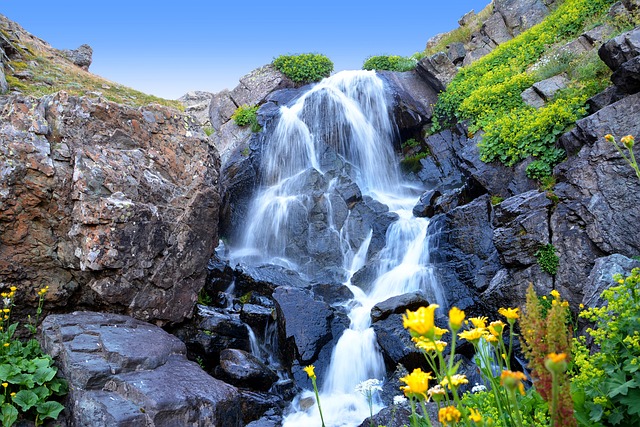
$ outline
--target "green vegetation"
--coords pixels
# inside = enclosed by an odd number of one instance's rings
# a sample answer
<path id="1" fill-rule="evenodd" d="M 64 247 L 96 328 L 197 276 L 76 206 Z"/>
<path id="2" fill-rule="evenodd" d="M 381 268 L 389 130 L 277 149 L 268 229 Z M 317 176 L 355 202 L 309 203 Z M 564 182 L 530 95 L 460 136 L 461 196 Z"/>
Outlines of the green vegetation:
<path id="1" fill-rule="evenodd" d="M 0 392 L 0 415 L 3 427 L 13 425 L 18 419 L 34 421 L 35 425 L 41 425 L 46 418 L 56 419 L 64 407 L 55 399 L 65 395 L 68 387 L 66 381 L 56 377 L 57 370 L 50 355 L 44 354 L 37 340 L 32 338 L 25 342 L 14 337 L 19 322 L 10 323 L 11 311 L 15 304 L 16 287 L 11 287 L 9 291 L 1 294 L 4 307 L 0 316 L 0 384 L 2 388 Z M 31 335 L 35 335 L 44 300 L 49 287 L 44 287 L 38 293 L 38 303 L 35 320 L 25 326 Z"/>
<path id="2" fill-rule="evenodd" d="M 237 108 L 231 117 L 237 125 L 242 127 L 250 124 L 252 132 L 260 132 L 262 129 L 257 120 L 257 114 L 258 106 L 252 106 L 242 105 Z"/>
<path id="3" fill-rule="evenodd" d="M 205 126 L 204 128 L 203 126 L 203 131 L 207 136 L 211 136 L 215 131 L 215 129 L 211 126 Z"/>
<path id="4" fill-rule="evenodd" d="M 504 197 L 497 195 L 492 195 L 490 199 L 492 206 L 494 206 L 498 205 L 504 201 Z"/>
<path id="5" fill-rule="evenodd" d="M 410 173 L 417 173 L 422 169 L 422 165 L 419 161 L 432 154 L 431 153 L 428 146 L 422 142 L 419 141 L 414 138 L 410 138 L 401 144 L 404 157 L 400 162 L 401 169 L 405 172 Z"/>
<path id="6" fill-rule="evenodd" d="M 590 352 L 585 344 L 585 337 L 574 340 L 575 362 L 575 376 L 572 382 L 572 391 L 575 403 L 576 417 L 583 425 L 600 426 L 607 425 L 636 426 L 640 425 L 640 351 L 640 269 L 635 268 L 626 278 L 619 274 L 613 277 L 618 285 L 602 292 L 602 297 L 606 302 L 604 306 L 583 311 L 580 316 L 596 324 L 586 332 L 593 338 L 597 351 Z"/>
<path id="7" fill-rule="evenodd" d="M 334 66 L 333 62 L 325 56 L 320 54 L 310 54 L 288 55 L 282 55 L 274 59 L 272 63 L 274 67 L 283 73 L 294 82 L 299 83 L 310 83 L 319 81 L 330 75 L 333 70 Z"/>
<path id="8" fill-rule="evenodd" d="M 456 120 L 468 120 L 470 133 L 474 133 L 481 129 L 485 132 L 479 146 L 481 158 L 484 162 L 499 161 L 509 167 L 530 156 L 536 160 L 526 169 L 529 177 L 539 179 L 550 174 L 553 166 L 563 159 L 563 152 L 554 146 L 556 139 L 578 120 L 586 114 L 585 101 L 608 85 L 608 72 L 588 55 L 574 58 L 570 55 L 559 55 L 554 64 L 545 63 L 537 69 L 532 68 L 543 56 L 550 46 L 564 42 L 582 32 L 595 18 L 604 14 L 614 1 L 610 0 L 566 0 L 542 22 L 508 42 L 499 46 L 491 53 L 468 67 L 462 69 L 440 97 L 434 111 L 433 132 L 450 125 Z M 569 71 L 570 84 L 567 89 L 560 91 L 544 106 L 538 109 L 526 105 L 520 96 L 521 92 L 532 85 L 539 78 L 560 70 Z"/>
<path id="9" fill-rule="evenodd" d="M 555 275 L 559 266 L 559 258 L 556 253 L 556 249 L 552 244 L 548 244 L 541 247 L 535 254 L 535 255 L 542 270 L 548 273 L 548 274 Z"/>
<path id="10" fill-rule="evenodd" d="M 363 70 L 386 70 L 400 72 L 409 71 L 415 68 L 417 61 L 411 57 L 405 57 L 394 55 L 382 55 L 380 56 L 372 56 L 366 59 L 362 67 Z"/>
<path id="11" fill-rule="evenodd" d="M 407 156 L 401 160 L 400 165 L 402 170 L 406 172 L 410 172 L 415 173 L 419 172 L 422 168 L 420 160 L 426 158 L 428 154 L 424 152 L 421 152 L 416 154 Z"/>

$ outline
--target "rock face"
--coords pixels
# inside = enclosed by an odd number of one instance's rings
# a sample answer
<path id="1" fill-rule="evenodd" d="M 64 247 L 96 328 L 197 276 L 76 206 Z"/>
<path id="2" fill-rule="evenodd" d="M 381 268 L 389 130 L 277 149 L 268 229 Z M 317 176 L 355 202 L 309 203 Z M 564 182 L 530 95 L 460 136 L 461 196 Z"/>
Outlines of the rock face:
<path id="1" fill-rule="evenodd" d="M 45 351 L 53 356 L 63 375 L 69 381 L 70 389 L 66 410 L 70 424 L 74 426 L 131 426 L 136 425 L 157 426 L 241 426 L 241 421 L 238 391 L 233 387 L 206 374 L 197 364 L 186 359 L 184 343 L 156 326 L 121 315 L 86 312 L 75 312 L 67 315 L 50 315 L 42 322 L 42 344 Z"/>
<path id="2" fill-rule="evenodd" d="M 202 127 L 211 127 L 211 123 L 209 113 L 210 105 L 213 98 L 214 94 L 203 91 L 192 91 L 187 93 L 178 99 L 185 107 L 185 112 L 189 115 Z"/>
<path id="3" fill-rule="evenodd" d="M 180 321 L 190 315 L 205 278 L 207 261 L 217 242 L 217 221 L 220 199 L 218 184 L 219 162 L 216 150 L 207 143 L 206 136 L 186 118 L 174 110 L 158 106 L 133 109 L 99 99 L 71 97 L 63 92 L 39 100 L 12 96 L 1 100 L 0 155 L 2 165 L 0 187 L 0 281 L 18 286 L 27 295 L 36 295 L 32 290 L 47 284 L 51 289 L 46 306 L 70 311 L 76 308 L 109 309 L 161 324 Z"/>

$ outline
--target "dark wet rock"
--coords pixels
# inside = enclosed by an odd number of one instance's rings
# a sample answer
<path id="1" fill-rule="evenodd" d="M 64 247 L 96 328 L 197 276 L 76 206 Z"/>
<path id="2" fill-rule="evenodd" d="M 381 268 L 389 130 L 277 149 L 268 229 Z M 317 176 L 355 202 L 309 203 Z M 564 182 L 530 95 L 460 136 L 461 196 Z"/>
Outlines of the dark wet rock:
<path id="1" fill-rule="evenodd" d="M 275 319 L 275 306 L 267 307 L 255 304 L 246 303 L 241 306 L 240 319 L 256 331 L 264 331 L 269 323 Z"/>
<path id="2" fill-rule="evenodd" d="M 220 362 L 215 371 L 217 377 L 232 385 L 244 388 L 249 388 L 260 391 L 268 391 L 278 378 L 277 374 L 252 354 L 242 350 L 229 348 L 222 350 L 220 354 Z"/>
<path id="3" fill-rule="evenodd" d="M 422 367 L 425 361 L 424 356 L 415 346 L 408 331 L 404 329 L 403 325 L 402 314 L 398 313 L 394 313 L 379 321 L 372 324 L 379 345 L 386 363 L 388 367 L 394 367 L 401 363 L 409 372 L 418 367 Z"/>
<path id="4" fill-rule="evenodd" d="M 425 143 L 429 148 L 430 155 L 420 161 L 422 168 L 418 175 L 420 179 L 428 188 L 445 189 L 461 186 L 464 182 L 465 178 L 459 167 L 459 159 L 456 153 L 461 151 L 462 147 L 467 144 L 468 140 L 460 132 L 458 128 L 453 130 L 446 130 L 430 136 L 425 139 Z"/>
<path id="5" fill-rule="evenodd" d="M 434 206 L 436 201 L 441 195 L 440 191 L 436 190 L 428 190 L 420 196 L 418 203 L 414 206 L 412 211 L 414 216 L 419 217 L 424 217 L 431 218 L 435 213 L 435 208 Z"/>
<path id="6" fill-rule="evenodd" d="M 408 403 L 397 406 L 388 406 L 379 411 L 377 414 L 374 414 L 373 418 L 368 417 L 357 427 L 369 427 L 373 425 L 392 427 L 402 427 L 410 425 L 411 421 L 410 417 L 412 413 Z M 432 411 L 431 420 L 437 420 L 437 409 L 434 403 L 432 407 L 432 401 L 426 404 Z M 436 426 L 439 425 L 432 421 L 432 425 Z"/>
<path id="7" fill-rule="evenodd" d="M 632 59 L 640 54 L 640 28 L 636 28 L 636 29 L 626 32 L 606 42 L 599 48 L 598 53 L 603 62 L 612 70 L 615 71 L 624 63 Z"/>
<path id="8" fill-rule="evenodd" d="M 373 323 L 386 319 L 388 317 L 392 314 L 403 313 L 407 310 L 414 311 L 423 306 L 427 306 L 430 304 L 424 292 L 418 291 L 419 292 L 414 292 L 392 297 L 377 304 L 371 309 L 371 319 Z"/>
<path id="9" fill-rule="evenodd" d="M 262 426 L 260 427 L 272 426 L 276 427 L 281 425 L 282 418 L 281 415 L 284 404 L 282 398 L 273 394 L 264 392 L 259 392 L 241 389 L 240 393 L 242 416 L 243 422 L 248 426 Z M 279 421 L 275 424 L 271 424 L 272 421 Z"/>
<path id="10" fill-rule="evenodd" d="M 277 265 L 270 265 L 267 264 L 254 267 L 250 266 L 241 267 L 236 270 L 238 274 L 236 281 L 236 293 L 241 296 L 249 293 L 270 296 L 277 287 L 285 285 L 289 287 L 304 288 L 308 288 L 311 286 L 309 282 L 301 277 L 299 273 L 293 270 Z"/>
<path id="11" fill-rule="evenodd" d="M 640 55 L 624 63 L 615 71 L 611 77 L 611 81 L 622 91 L 629 94 L 637 93 L 640 89 Z"/>
<path id="12" fill-rule="evenodd" d="M 346 286 L 340 283 L 321 283 L 313 285 L 313 290 L 314 294 L 322 298 L 327 304 L 332 305 L 342 303 L 351 300 L 354 296 L 352 291 Z"/>
<path id="13" fill-rule="evenodd" d="M 316 358 L 322 346 L 326 344 L 331 338 L 330 324 L 329 323 L 332 313 L 327 304 L 313 299 L 313 294 L 307 290 L 285 286 L 280 286 L 273 292 L 273 298 L 276 304 L 281 352 L 284 360 L 290 365 L 296 360 L 303 364 L 308 364 Z M 305 313 L 304 317 L 299 315 Z"/>
<path id="14" fill-rule="evenodd" d="M 593 268 L 583 289 L 584 296 L 581 302 L 585 307 L 602 307 L 606 302 L 600 297 L 603 291 L 618 284 L 613 281 L 614 274 L 621 274 L 623 277 L 628 275 L 633 268 L 640 268 L 640 261 L 623 256 L 619 254 L 614 254 L 609 256 L 596 259 Z"/>
<path id="15" fill-rule="evenodd" d="M 550 243 L 550 227 L 549 220 L 552 203 L 545 193 L 533 190 L 507 199 L 494 208 L 493 226 L 494 224 L 493 242 L 500 255 L 503 265 L 513 267 L 521 267 L 535 264 L 537 260 L 535 254 L 541 247 Z"/>
<path id="16" fill-rule="evenodd" d="M 274 412 L 276 411 L 267 411 L 267 414 L 258 419 L 247 424 L 246 427 L 280 427 L 282 424 L 282 416 Z"/>
<path id="17" fill-rule="evenodd" d="M 67 406 L 71 424 L 78 426 L 106 425 L 113 426 L 152 425 L 199 425 L 203 423 L 213 425 L 240 426 L 241 422 L 238 390 L 233 387 L 208 375 L 196 364 L 187 360 L 185 346 L 181 341 L 156 326 L 136 320 L 126 316 L 88 312 L 76 312 L 65 315 L 50 315 L 42 323 L 42 343 L 45 351 L 53 356 L 62 374 L 69 381 L 70 389 Z"/>
<path id="18" fill-rule="evenodd" d="M 610 86 L 603 91 L 595 95 L 587 100 L 588 112 L 592 114 L 602 109 L 603 108 L 616 102 L 628 95 L 616 86 Z"/>
<path id="19" fill-rule="evenodd" d="M 487 288 L 492 277 L 500 268 L 498 253 L 493 243 L 493 231 L 490 225 L 492 220 L 492 211 L 488 195 L 484 195 L 463 206 L 453 209 L 446 214 L 435 217 L 432 226 L 438 230 L 434 237 L 433 261 L 438 269 L 441 283 L 447 283 L 445 290 L 448 302 L 455 305 L 456 301 L 460 301 L 471 296 L 470 290 L 481 291 Z"/>
<path id="20" fill-rule="evenodd" d="M 547 295 L 553 288 L 553 278 L 547 273 L 543 272 L 539 266 L 536 264 L 523 269 L 518 269 L 512 268 L 499 270 L 492 278 L 488 288 L 478 297 L 487 313 L 496 313 L 499 308 L 504 307 L 519 307 L 523 306 L 526 300 L 526 292 L 530 284 L 534 284 L 534 289 L 538 295 Z"/>
<path id="21" fill-rule="evenodd" d="M 453 64 L 457 66 L 461 65 L 467 53 L 463 43 L 461 42 L 455 42 L 447 45 L 447 55 Z"/>

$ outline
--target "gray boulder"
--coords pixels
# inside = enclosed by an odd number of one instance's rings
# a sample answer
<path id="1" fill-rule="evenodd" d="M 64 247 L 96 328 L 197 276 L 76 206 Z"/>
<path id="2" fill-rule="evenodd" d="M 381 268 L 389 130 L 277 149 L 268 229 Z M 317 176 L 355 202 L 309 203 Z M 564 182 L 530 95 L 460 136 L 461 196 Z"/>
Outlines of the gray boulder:
<path id="1" fill-rule="evenodd" d="M 444 91 L 446 87 L 459 71 L 445 52 L 439 52 L 431 56 L 421 59 L 416 66 L 416 70 L 419 76 L 437 93 Z"/>
<path id="2" fill-rule="evenodd" d="M 640 261 L 628 258 L 619 254 L 614 254 L 609 256 L 596 259 L 593 268 L 583 289 L 584 296 L 581 303 L 586 307 L 601 307 L 605 302 L 600 298 L 603 291 L 613 286 L 617 285 L 613 279 L 614 274 L 628 275 L 633 268 L 640 268 Z"/>
<path id="3" fill-rule="evenodd" d="M 622 64 L 613 74 L 611 77 L 611 81 L 622 91 L 629 94 L 632 94 L 640 91 L 640 55 L 639 55 Z"/>
<path id="4" fill-rule="evenodd" d="M 601 46 L 598 51 L 599 56 L 607 65 L 611 70 L 615 71 L 624 63 L 632 59 L 640 54 L 640 28 L 635 28 L 608 41 Z"/>
<path id="5" fill-rule="evenodd" d="M 76 312 L 65 315 L 50 315 L 42 322 L 42 344 L 45 351 L 53 356 L 62 374 L 69 382 L 70 393 L 66 404 L 71 426 L 130 426 L 134 425 L 161 426 L 193 426 L 212 425 L 241 426 L 240 408 L 237 389 L 208 375 L 196 364 L 187 360 L 185 346 L 181 341 L 156 326 L 121 315 L 86 312 Z"/>
<path id="6" fill-rule="evenodd" d="M 499 13 L 504 19 L 506 25 L 512 35 L 515 36 L 521 33 L 539 23 L 547 16 L 550 11 L 549 6 L 555 1 L 533 0 L 494 0 L 494 13 Z"/>
<path id="7" fill-rule="evenodd" d="M 406 310 L 410 310 L 414 311 L 423 306 L 427 306 L 430 304 L 424 292 L 418 291 L 393 297 L 376 304 L 371 310 L 371 318 L 373 323 L 383 320 L 390 316 L 391 314 L 404 313 Z"/>
<path id="8" fill-rule="evenodd" d="M 252 354 L 242 350 L 236 349 L 225 349 L 220 354 L 220 363 L 216 370 L 216 375 L 227 382 L 238 387 L 249 388 L 262 391 L 267 391 L 278 378 L 277 374 Z"/>
<path id="9" fill-rule="evenodd" d="M 192 91 L 187 93 L 178 99 L 185 107 L 185 112 L 194 119 L 196 123 L 203 127 L 211 126 L 209 111 L 211 102 L 213 95 L 212 93 L 203 91 Z"/>
<path id="10" fill-rule="evenodd" d="M 482 33 L 488 37 L 497 45 L 501 44 L 513 38 L 507 26 L 503 17 L 500 13 L 493 13 L 484 23 L 481 29 L 481 33 Z"/>
<path id="11" fill-rule="evenodd" d="M 60 53 L 76 65 L 83 69 L 88 71 L 89 68 L 92 62 L 92 57 L 93 49 L 89 45 L 84 44 L 76 49 L 72 50 L 61 50 Z"/>

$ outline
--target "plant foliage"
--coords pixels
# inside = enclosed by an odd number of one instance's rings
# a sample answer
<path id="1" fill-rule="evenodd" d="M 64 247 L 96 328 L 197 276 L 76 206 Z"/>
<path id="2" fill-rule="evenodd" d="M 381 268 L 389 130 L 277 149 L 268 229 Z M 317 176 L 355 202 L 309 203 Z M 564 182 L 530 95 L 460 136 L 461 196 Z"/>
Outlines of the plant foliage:
<path id="1" fill-rule="evenodd" d="M 409 71 L 415 68 L 417 61 L 411 57 L 405 57 L 394 55 L 381 55 L 379 56 L 372 56 L 366 59 L 362 67 L 363 70 L 384 70 L 400 72 Z"/>
<path id="2" fill-rule="evenodd" d="M 237 125 L 242 127 L 250 124 L 252 132 L 261 132 L 261 127 L 257 120 L 257 114 L 258 106 L 252 106 L 242 105 L 237 108 L 231 117 Z"/>
<path id="3" fill-rule="evenodd" d="M 555 248 L 552 244 L 548 244 L 541 247 L 535 254 L 541 269 L 549 274 L 554 275 L 556 274 L 559 266 L 559 258 L 556 252 Z"/>
<path id="4" fill-rule="evenodd" d="M 334 66 L 333 62 L 326 56 L 319 54 L 306 53 L 308 54 L 290 55 L 282 55 L 274 59 L 272 63 L 274 67 L 283 73 L 294 82 L 299 83 L 310 83 L 319 81 L 326 77 L 330 76 Z"/>
<path id="5" fill-rule="evenodd" d="M 558 136 L 564 132 L 578 119 L 586 114 L 585 103 L 588 98 L 604 88 L 608 82 L 602 78 L 602 70 L 589 65 L 582 68 L 582 79 L 574 77 L 568 89 L 561 91 L 542 108 L 536 109 L 525 104 L 520 95 L 522 91 L 531 86 L 536 80 L 536 73 L 530 67 L 542 58 L 549 46 L 577 36 L 595 16 L 603 15 L 615 1 L 611 0 L 566 0 L 542 22 L 515 38 L 500 45 L 491 53 L 469 66 L 462 68 L 439 99 L 434 110 L 434 123 L 432 131 L 437 131 L 450 125 L 457 120 L 468 120 L 470 133 L 474 133 L 481 129 L 485 131 L 479 147 L 482 160 L 486 162 L 499 161 L 509 166 L 531 156 L 537 161 L 527 170 L 529 177 L 538 179 L 551 173 L 552 167 L 563 159 L 563 155 L 554 145 Z M 571 58 L 563 57 L 557 67 L 566 69 Z M 551 72 L 547 69 L 538 71 L 538 75 Z"/>

